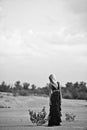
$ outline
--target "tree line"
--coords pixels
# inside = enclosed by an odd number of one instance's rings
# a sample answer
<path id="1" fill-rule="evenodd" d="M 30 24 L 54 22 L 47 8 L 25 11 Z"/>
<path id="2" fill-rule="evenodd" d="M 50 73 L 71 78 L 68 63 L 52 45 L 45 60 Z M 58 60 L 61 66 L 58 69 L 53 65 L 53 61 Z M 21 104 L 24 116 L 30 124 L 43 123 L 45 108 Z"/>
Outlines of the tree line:
<path id="1" fill-rule="evenodd" d="M 34 84 L 29 85 L 31 84 L 27 82 L 25 82 L 21 84 L 21 82 L 19 81 L 17 81 L 13 84 L 15 85 L 6 84 L 4 80 L 0 85 L 0 91 L 3 92 L 10 92 L 14 95 L 12 96 L 17 96 L 19 95 L 24 96 L 35 95 L 44 96 L 48 96 L 49 94 L 49 84 L 47 84 L 43 87 L 38 87 Z M 73 82 L 67 82 L 65 85 L 65 87 L 61 86 L 61 89 L 62 97 L 66 99 L 82 99 L 87 100 L 87 88 L 86 84 L 87 85 L 86 83 L 82 81 L 83 82 L 78 83 L 80 82 L 71 83 Z"/>
<path id="2" fill-rule="evenodd" d="M 64 88 L 63 86 L 62 91 L 62 95 L 64 98 L 71 99 L 82 99 L 87 100 L 87 85 L 86 87 L 87 84 L 86 83 L 82 81 L 83 82 L 78 83 L 78 82 L 73 83 L 71 82 L 67 82 L 65 86 L 67 87 Z"/>

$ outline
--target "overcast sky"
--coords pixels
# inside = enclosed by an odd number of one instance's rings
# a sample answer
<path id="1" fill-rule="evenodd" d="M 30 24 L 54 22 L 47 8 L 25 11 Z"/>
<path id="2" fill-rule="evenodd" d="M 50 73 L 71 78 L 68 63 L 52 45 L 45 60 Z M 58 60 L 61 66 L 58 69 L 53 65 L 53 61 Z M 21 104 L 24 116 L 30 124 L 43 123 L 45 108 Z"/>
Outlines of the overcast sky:
<path id="1" fill-rule="evenodd" d="M 58 81 L 63 85 L 67 82 L 83 81 L 87 82 L 87 0 L 1 0 L 0 3 L 0 82 L 4 80 L 8 83 L 13 83 L 18 80 L 22 82 L 26 81 L 35 84 L 40 87 L 45 85 L 48 81 L 48 76 L 52 73 L 56 75 Z"/>

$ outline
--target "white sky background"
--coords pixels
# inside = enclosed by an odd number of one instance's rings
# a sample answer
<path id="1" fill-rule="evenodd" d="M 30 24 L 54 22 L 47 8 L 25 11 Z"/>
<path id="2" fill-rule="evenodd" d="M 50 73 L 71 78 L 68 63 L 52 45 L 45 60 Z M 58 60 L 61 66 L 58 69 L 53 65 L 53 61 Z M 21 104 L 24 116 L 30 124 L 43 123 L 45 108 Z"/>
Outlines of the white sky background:
<path id="1" fill-rule="evenodd" d="M 74 82 L 79 81 L 83 81 L 87 82 L 87 0 L 1 0 L 0 3 L 0 82 L 4 80 L 8 83 L 13 83 L 18 80 L 22 82 L 26 81 L 35 84 L 40 87 L 45 85 L 48 81 L 48 76 L 52 73 L 56 75 L 57 79 L 62 85 L 69 81 Z"/>

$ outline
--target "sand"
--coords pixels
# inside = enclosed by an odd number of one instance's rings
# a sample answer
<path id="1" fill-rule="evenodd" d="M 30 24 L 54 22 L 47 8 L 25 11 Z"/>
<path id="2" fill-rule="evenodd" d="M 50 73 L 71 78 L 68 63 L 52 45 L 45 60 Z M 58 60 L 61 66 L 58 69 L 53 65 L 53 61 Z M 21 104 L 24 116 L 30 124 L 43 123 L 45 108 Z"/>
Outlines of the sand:
<path id="1" fill-rule="evenodd" d="M 0 130 L 46 130 L 44 129 L 48 130 L 52 129 L 53 130 L 87 130 L 87 101 L 83 100 L 72 100 L 62 99 L 62 122 L 61 126 L 53 127 L 49 127 L 48 128 L 47 123 L 41 126 L 39 126 L 33 125 L 29 118 L 28 109 L 31 109 L 35 111 L 40 111 L 44 105 L 46 108 L 47 115 L 49 112 L 49 101 L 48 97 L 30 96 L 25 96 L 27 97 L 21 96 L 19 96 L 15 97 L 11 95 L 13 94 L 1 93 L 0 94 Z M 65 120 L 65 113 L 67 112 L 71 112 L 76 115 L 76 117 L 74 121 L 70 122 Z"/>

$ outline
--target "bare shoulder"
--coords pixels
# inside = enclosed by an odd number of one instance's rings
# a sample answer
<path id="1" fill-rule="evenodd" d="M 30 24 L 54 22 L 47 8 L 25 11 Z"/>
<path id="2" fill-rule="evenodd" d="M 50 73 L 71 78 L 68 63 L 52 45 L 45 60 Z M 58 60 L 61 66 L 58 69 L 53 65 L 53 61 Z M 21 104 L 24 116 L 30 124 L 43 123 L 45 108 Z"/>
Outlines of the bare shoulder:
<path id="1" fill-rule="evenodd" d="M 49 88 L 52 88 L 52 85 L 53 84 L 49 83 Z"/>

